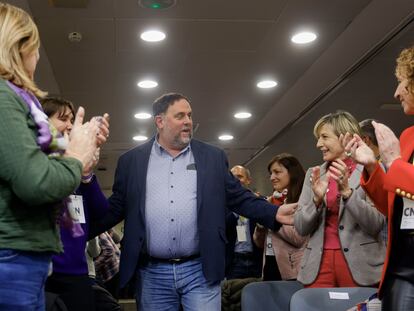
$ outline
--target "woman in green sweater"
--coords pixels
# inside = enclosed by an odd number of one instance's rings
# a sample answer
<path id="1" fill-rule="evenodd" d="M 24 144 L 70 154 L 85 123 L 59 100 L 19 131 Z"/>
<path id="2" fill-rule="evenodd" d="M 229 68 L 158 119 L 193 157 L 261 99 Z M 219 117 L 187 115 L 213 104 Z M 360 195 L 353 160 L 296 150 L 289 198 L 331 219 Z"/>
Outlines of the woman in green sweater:
<path id="1" fill-rule="evenodd" d="M 78 111 L 70 139 L 66 145 L 59 144 L 61 140 L 50 126 L 37 98 L 46 95 L 36 85 L 33 80 L 34 73 L 39 57 L 39 48 L 40 44 L 38 30 L 29 15 L 19 8 L 0 2 L 0 164 L 0 310 L 44 310 L 44 285 L 48 271 L 52 254 L 62 251 L 56 223 L 61 201 L 70 194 L 79 184 L 83 167 L 88 166 L 91 161 L 98 145 L 106 140 L 108 131 L 106 123 L 99 127 L 99 123 L 94 121 L 83 123 L 84 109 Z"/>

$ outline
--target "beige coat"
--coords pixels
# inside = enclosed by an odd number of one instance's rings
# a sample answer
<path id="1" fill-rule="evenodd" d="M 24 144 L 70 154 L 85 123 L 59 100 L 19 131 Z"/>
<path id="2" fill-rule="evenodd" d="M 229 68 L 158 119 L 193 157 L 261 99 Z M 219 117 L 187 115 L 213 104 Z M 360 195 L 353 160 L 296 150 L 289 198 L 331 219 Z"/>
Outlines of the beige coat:
<path id="1" fill-rule="evenodd" d="M 299 235 L 296 231 L 293 226 L 283 225 L 278 232 L 271 232 L 272 246 L 275 257 L 282 279 L 285 280 L 296 279 L 297 277 L 299 267 L 306 243 L 308 239 Z M 267 229 L 256 227 L 253 238 L 257 246 L 266 248 L 266 235 Z M 265 264 L 265 250 L 263 253 L 264 258 L 263 265 Z"/>
<path id="2" fill-rule="evenodd" d="M 354 281 L 361 286 L 373 286 L 379 282 L 384 261 L 386 246 L 380 234 L 385 221 L 384 217 L 374 206 L 360 186 L 360 178 L 362 171 L 362 166 L 358 164 L 349 179 L 349 184 L 353 192 L 346 202 L 341 197 L 338 218 L 338 234 L 343 252 Z M 298 205 L 298 209 L 295 214 L 294 223 L 296 230 L 302 235 L 310 235 L 310 239 L 306 247 L 298 276 L 298 280 L 306 285 L 313 283 L 318 276 L 323 250 L 326 208 L 326 197 L 318 209 L 313 202 L 313 192 L 311 188 L 310 179 L 312 169 L 308 169 Z M 321 166 L 321 177 L 326 173 L 327 163 Z"/>

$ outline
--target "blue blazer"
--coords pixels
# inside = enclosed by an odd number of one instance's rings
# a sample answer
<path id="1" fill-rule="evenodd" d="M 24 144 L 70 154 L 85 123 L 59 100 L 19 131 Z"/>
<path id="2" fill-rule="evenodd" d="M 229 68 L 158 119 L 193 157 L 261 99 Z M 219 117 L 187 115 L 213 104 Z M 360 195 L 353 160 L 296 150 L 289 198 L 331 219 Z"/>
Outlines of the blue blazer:
<path id="1" fill-rule="evenodd" d="M 277 208 L 263 199 L 257 197 L 250 191 L 241 186 L 239 182 L 229 171 L 227 158 L 223 150 L 194 139 L 190 142 L 195 161 L 197 173 L 197 198 L 199 246 L 204 275 L 208 281 L 215 282 L 223 279 L 225 272 L 225 247 L 227 242 L 225 228 L 226 206 L 233 211 L 265 226 L 271 229 L 276 229 L 280 226 L 275 219 Z M 107 215 L 92 231 L 91 236 L 111 228 L 124 219 L 124 235 L 122 245 L 120 268 L 120 286 L 124 287 L 129 280 L 134 276 L 141 252 L 145 246 L 145 201 L 147 168 L 154 139 L 125 153 L 119 158 L 113 188 L 113 194 L 109 199 L 110 209 Z"/>

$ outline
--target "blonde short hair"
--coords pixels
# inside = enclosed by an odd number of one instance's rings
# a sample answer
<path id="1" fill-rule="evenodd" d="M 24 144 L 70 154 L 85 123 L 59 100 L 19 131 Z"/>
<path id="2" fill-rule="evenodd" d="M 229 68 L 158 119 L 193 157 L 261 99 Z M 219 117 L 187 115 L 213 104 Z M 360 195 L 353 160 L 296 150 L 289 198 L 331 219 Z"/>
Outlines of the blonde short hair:
<path id="1" fill-rule="evenodd" d="M 400 80 L 408 79 L 409 84 L 408 84 L 410 92 L 413 92 L 414 80 L 414 46 L 412 46 L 412 47 L 404 49 L 400 54 L 396 61 L 397 63 L 395 71 L 395 74 L 398 80 L 402 81 Z"/>
<path id="2" fill-rule="evenodd" d="M 0 2 L 0 77 L 13 83 L 25 89 L 30 91 L 40 98 L 47 94 L 39 89 L 26 71 L 22 58 L 22 53 L 31 53 L 36 51 L 40 46 L 40 40 L 38 30 L 28 13 L 21 9 L 5 3 Z"/>
<path id="3" fill-rule="evenodd" d="M 331 125 L 336 136 L 340 137 L 340 134 L 346 134 L 347 132 L 351 134 L 357 134 L 361 137 L 361 129 L 356 119 L 349 112 L 338 110 L 338 111 L 326 115 L 319 119 L 315 125 L 313 132 L 315 137 L 319 139 L 319 134 L 322 127 L 326 124 Z"/>

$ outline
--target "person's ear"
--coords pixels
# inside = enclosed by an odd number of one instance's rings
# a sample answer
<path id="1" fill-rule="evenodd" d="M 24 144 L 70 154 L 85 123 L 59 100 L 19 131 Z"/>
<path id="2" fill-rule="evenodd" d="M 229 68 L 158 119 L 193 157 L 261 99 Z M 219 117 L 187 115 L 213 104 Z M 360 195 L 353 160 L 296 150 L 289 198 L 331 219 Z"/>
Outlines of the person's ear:
<path id="1" fill-rule="evenodd" d="M 158 115 L 154 117 L 155 121 L 155 124 L 158 129 L 163 128 L 164 124 L 164 117 L 162 115 Z"/>

